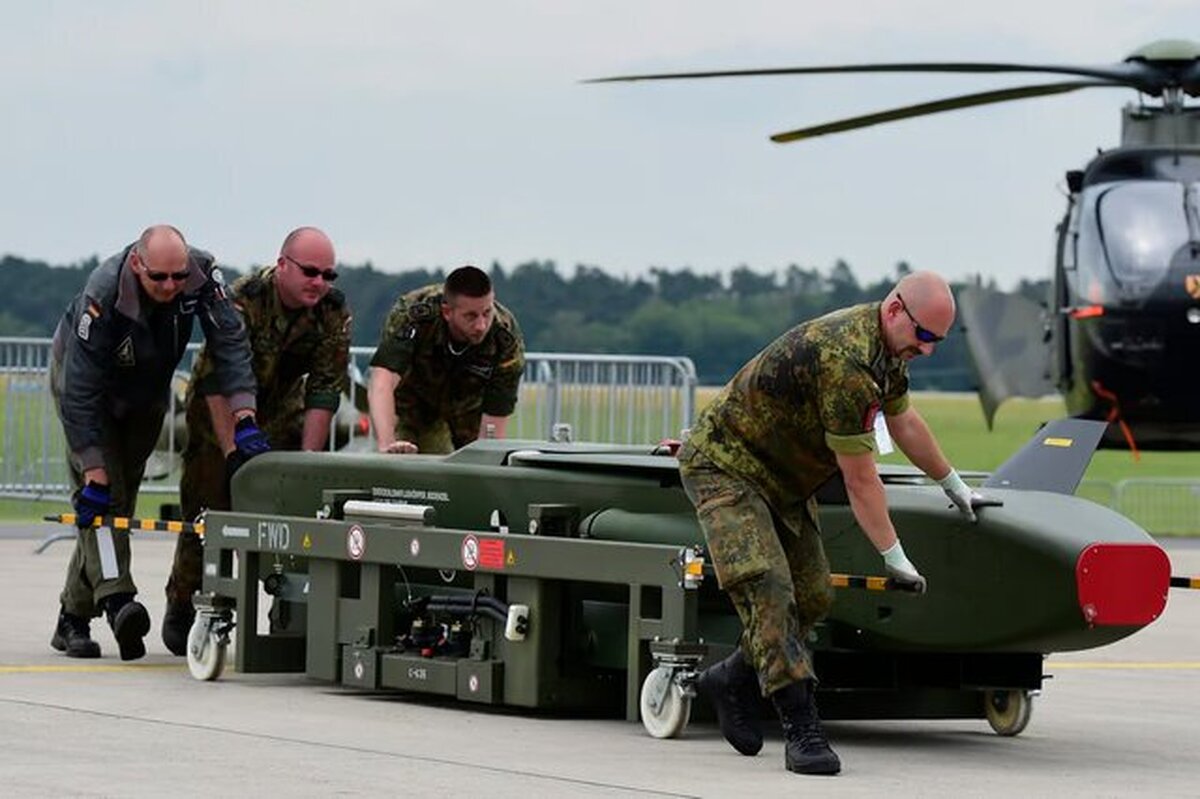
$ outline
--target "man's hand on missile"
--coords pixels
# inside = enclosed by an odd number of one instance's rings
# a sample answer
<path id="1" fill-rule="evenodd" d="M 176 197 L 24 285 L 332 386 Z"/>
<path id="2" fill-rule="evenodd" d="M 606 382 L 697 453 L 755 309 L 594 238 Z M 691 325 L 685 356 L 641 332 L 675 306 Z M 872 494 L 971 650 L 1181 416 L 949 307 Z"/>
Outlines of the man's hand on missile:
<path id="1" fill-rule="evenodd" d="M 226 456 L 226 480 L 228 485 L 237 471 L 252 458 L 270 451 L 271 447 L 267 436 L 257 425 L 253 417 L 247 416 L 238 420 L 235 426 L 234 437 L 234 449 Z"/>
<path id="2" fill-rule="evenodd" d="M 912 586 L 916 593 L 925 593 L 927 588 L 926 580 L 907 557 L 898 538 L 893 545 L 880 553 L 883 558 L 888 576 L 897 583 L 906 586 Z"/>
<path id="3" fill-rule="evenodd" d="M 418 446 L 412 442 L 404 440 L 399 440 L 391 443 L 381 450 L 385 454 L 414 454 L 418 452 Z"/>
<path id="4" fill-rule="evenodd" d="M 997 499 L 989 497 L 967 485 L 953 468 L 945 477 L 938 481 L 944 491 L 955 507 L 972 522 L 977 522 L 976 509 L 989 506 L 999 506 L 1004 503 Z"/>

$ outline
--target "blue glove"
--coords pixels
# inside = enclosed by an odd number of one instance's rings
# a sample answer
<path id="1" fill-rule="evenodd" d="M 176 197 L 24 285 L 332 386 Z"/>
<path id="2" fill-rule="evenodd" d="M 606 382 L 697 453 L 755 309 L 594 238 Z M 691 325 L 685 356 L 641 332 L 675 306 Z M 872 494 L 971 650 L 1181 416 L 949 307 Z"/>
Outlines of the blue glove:
<path id="1" fill-rule="evenodd" d="M 247 461 L 256 456 L 270 451 L 271 447 L 267 436 L 257 426 L 254 420 L 250 417 L 246 417 L 236 422 L 234 438 L 235 449 L 226 457 L 226 491 L 229 496 L 231 483 L 233 476 Z"/>
<path id="2" fill-rule="evenodd" d="M 90 481 L 74 495 L 73 504 L 76 516 L 76 526 L 82 529 L 91 528 L 96 517 L 102 517 L 110 514 L 112 501 L 109 486 Z"/>
<path id="3" fill-rule="evenodd" d="M 271 450 L 271 446 L 267 437 L 257 426 L 253 418 L 248 416 L 239 420 L 235 425 L 234 442 L 236 449 L 242 457 L 243 462 Z"/>

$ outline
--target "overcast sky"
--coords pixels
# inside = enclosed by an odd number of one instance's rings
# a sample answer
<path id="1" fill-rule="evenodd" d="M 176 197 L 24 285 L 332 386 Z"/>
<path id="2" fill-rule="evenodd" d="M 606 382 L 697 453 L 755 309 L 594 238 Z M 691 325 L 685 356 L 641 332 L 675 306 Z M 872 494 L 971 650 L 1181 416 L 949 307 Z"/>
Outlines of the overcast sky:
<path id="1" fill-rule="evenodd" d="M 43 2 L 7 3 L 0 33 L 0 252 L 63 263 L 117 250 L 151 222 L 173 221 L 195 242 L 235 267 L 272 260 L 286 231 L 304 223 L 328 230 L 344 263 L 369 260 L 384 270 L 553 259 L 566 275 L 580 262 L 623 275 L 642 275 L 652 266 L 723 272 L 741 263 L 766 271 L 797 263 L 826 270 L 840 256 L 866 281 L 890 273 L 898 259 L 957 278 L 980 272 L 1008 287 L 1019 277 L 1046 275 L 1065 169 L 1081 167 L 1096 148 L 1117 144 L 1120 106 L 1138 98 L 1132 91 L 1100 89 L 912 120 L 805 143 L 775 145 L 766 138 L 774 132 L 864 112 L 1031 81 L 1029 76 L 884 76 L 789 77 L 646 84 L 580 85 L 580 79 L 623 73 L 908 60 L 992 60 L 1090 64 L 1117 61 L 1144 43 L 1163 38 L 1200 38 L 1200 3 L 1170 0 L 967 3 L 956 0 L 813 2 L 491 0 L 292 2 Z"/>

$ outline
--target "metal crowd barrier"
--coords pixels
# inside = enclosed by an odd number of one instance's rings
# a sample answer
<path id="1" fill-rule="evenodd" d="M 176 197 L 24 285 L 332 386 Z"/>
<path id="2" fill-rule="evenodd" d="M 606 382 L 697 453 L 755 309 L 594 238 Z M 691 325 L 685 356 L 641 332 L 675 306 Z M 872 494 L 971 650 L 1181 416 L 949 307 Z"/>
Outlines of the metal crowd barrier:
<path id="1" fill-rule="evenodd" d="M 573 354 L 528 352 L 518 405 L 506 433 L 513 438 L 546 439 L 560 434 L 568 425 L 574 440 L 613 443 L 652 443 L 675 436 L 690 425 L 695 411 L 696 374 L 693 362 L 685 357 Z M 0 497 L 31 499 L 65 499 L 70 491 L 63 436 L 49 390 L 50 338 L 0 338 L 0 426 L 3 432 L 3 450 L 0 454 Z M 185 433 L 181 403 L 186 380 L 199 345 L 193 343 L 180 366 L 159 450 L 152 456 L 142 488 L 144 493 L 175 493 L 178 489 L 178 456 Z M 350 391 L 331 424 L 330 446 L 369 447 L 371 439 L 364 415 L 355 408 L 362 403 L 374 347 L 351 347 Z"/>

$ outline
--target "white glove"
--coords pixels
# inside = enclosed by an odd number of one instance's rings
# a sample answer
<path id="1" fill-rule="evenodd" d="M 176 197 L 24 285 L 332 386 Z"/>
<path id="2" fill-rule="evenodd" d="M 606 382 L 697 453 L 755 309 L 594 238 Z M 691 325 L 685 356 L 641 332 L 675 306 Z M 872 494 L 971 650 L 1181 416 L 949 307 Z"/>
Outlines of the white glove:
<path id="1" fill-rule="evenodd" d="M 886 570 L 889 576 L 898 583 L 914 586 L 917 593 L 925 593 L 927 588 L 927 581 L 918 571 L 905 554 L 901 542 L 897 539 L 896 543 L 880 553 L 884 560 Z"/>
<path id="2" fill-rule="evenodd" d="M 983 495 L 969 487 L 961 478 L 956 470 L 952 469 L 944 478 L 938 481 L 945 493 L 957 508 L 972 522 L 976 522 L 977 518 L 974 508 L 987 504 L 995 504 L 994 502 L 986 499 Z"/>

